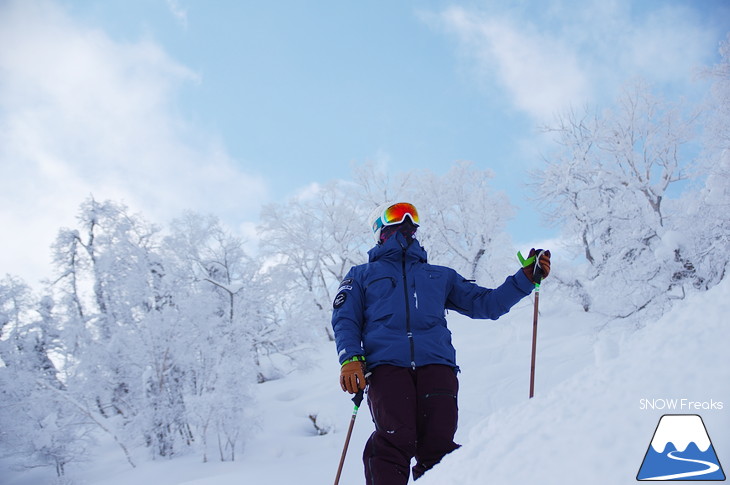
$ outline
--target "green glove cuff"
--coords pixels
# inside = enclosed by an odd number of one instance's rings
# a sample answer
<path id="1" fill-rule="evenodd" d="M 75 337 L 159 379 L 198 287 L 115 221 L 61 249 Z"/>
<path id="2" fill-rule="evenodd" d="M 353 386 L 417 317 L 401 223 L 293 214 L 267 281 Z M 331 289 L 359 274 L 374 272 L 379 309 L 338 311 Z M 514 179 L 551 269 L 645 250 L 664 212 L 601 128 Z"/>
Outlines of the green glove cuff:
<path id="1" fill-rule="evenodd" d="M 341 365 L 343 366 L 349 363 L 358 361 L 363 363 L 365 362 L 365 358 L 364 356 L 356 355 L 351 358 L 344 361 Z"/>

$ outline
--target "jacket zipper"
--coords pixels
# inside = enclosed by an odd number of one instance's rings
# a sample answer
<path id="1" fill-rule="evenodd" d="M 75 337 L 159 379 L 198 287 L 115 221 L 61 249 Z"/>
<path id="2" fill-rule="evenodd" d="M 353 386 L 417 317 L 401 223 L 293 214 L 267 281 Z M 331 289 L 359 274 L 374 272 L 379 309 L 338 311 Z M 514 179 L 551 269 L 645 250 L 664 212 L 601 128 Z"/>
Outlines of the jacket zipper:
<path id="1" fill-rule="evenodd" d="M 413 335 L 411 329 L 410 314 L 409 295 L 407 282 L 406 265 L 406 252 L 407 248 L 403 248 L 402 253 L 402 273 L 404 290 L 405 302 L 406 330 L 409 341 L 411 361 L 411 366 L 414 371 L 416 369 L 414 344 Z"/>

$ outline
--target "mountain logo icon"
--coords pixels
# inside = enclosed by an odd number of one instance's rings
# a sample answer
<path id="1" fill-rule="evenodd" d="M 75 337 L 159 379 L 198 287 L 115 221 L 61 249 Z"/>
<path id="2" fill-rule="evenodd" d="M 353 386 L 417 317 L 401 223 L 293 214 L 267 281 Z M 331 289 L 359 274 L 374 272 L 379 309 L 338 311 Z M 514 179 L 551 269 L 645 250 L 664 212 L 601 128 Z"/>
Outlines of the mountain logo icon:
<path id="1" fill-rule="evenodd" d="M 640 481 L 658 481 L 681 480 L 704 481 L 724 481 L 726 477 L 701 417 L 697 415 L 672 415 L 668 414 L 661 417 L 648 448 L 636 479 Z"/>

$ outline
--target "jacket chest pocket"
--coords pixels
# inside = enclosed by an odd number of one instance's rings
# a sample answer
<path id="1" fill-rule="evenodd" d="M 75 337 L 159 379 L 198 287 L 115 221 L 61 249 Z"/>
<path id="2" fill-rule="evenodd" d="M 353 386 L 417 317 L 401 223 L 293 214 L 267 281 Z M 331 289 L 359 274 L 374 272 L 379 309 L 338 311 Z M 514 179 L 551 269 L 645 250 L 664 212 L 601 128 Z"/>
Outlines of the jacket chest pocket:
<path id="1" fill-rule="evenodd" d="M 395 278 L 388 276 L 376 278 L 366 283 L 365 288 L 365 293 L 367 304 L 375 304 L 389 298 L 393 295 L 396 285 Z"/>
<path id="2" fill-rule="evenodd" d="M 447 279 L 441 272 L 425 270 L 417 275 L 415 282 L 415 296 L 418 310 L 426 315 L 438 317 L 443 317 L 445 313 L 446 290 L 445 290 Z"/>

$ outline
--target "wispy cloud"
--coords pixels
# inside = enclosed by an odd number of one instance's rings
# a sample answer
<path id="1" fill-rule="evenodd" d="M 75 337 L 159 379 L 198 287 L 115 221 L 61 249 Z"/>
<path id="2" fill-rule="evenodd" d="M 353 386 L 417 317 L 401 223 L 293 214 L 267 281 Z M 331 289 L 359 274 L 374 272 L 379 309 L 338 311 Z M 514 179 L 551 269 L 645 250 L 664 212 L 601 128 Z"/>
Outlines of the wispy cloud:
<path id="1" fill-rule="evenodd" d="M 580 67 L 576 54 L 557 38 L 550 35 L 517 23 L 506 17 L 495 17 L 475 15 L 462 8 L 451 8 L 443 14 L 443 18 L 449 28 L 458 35 L 464 47 L 476 61 L 482 76 L 486 78 L 493 77 L 509 92 L 514 103 L 518 108 L 539 119 L 545 119 L 554 115 L 556 109 L 569 103 L 571 99 L 588 97 L 589 88 L 588 79 Z"/>
<path id="2" fill-rule="evenodd" d="M 187 9 L 181 6 L 180 2 L 177 0 L 166 0 L 168 8 L 172 14 L 180 24 L 184 30 L 188 28 L 188 22 Z"/>
<path id="3" fill-rule="evenodd" d="M 516 3 L 510 8 L 492 5 L 489 9 L 454 7 L 445 10 L 436 17 L 436 25 L 458 38 L 461 51 L 474 64 L 482 82 L 498 85 L 508 96 L 514 106 L 540 122 L 548 121 L 571 106 L 576 107 L 613 97 L 621 85 L 633 77 L 640 76 L 653 83 L 682 85 L 686 87 L 693 79 L 696 69 L 715 54 L 717 33 L 709 31 L 696 12 L 687 6 L 657 3 L 637 4 L 628 0 L 602 1 L 554 1 L 552 2 L 528 1 Z"/>
<path id="4" fill-rule="evenodd" d="M 242 213 L 256 211 L 267 189 L 261 179 L 241 171 L 222 145 L 212 135 L 199 132 L 180 117 L 175 108 L 175 98 L 182 89 L 200 81 L 195 73 L 169 57 L 157 44 L 148 41 L 117 43 L 103 32 L 78 24 L 54 3 L 42 0 L 1 2 L 0 6 L 0 206 L 0 224 L 4 233 L 0 255 L 1 270 L 33 278 L 48 276 L 49 247 L 59 226 L 73 224 L 78 204 L 92 193 L 98 199 L 110 198 L 121 201 L 154 220 L 162 223 L 188 209 L 214 213 L 232 222 Z"/>

